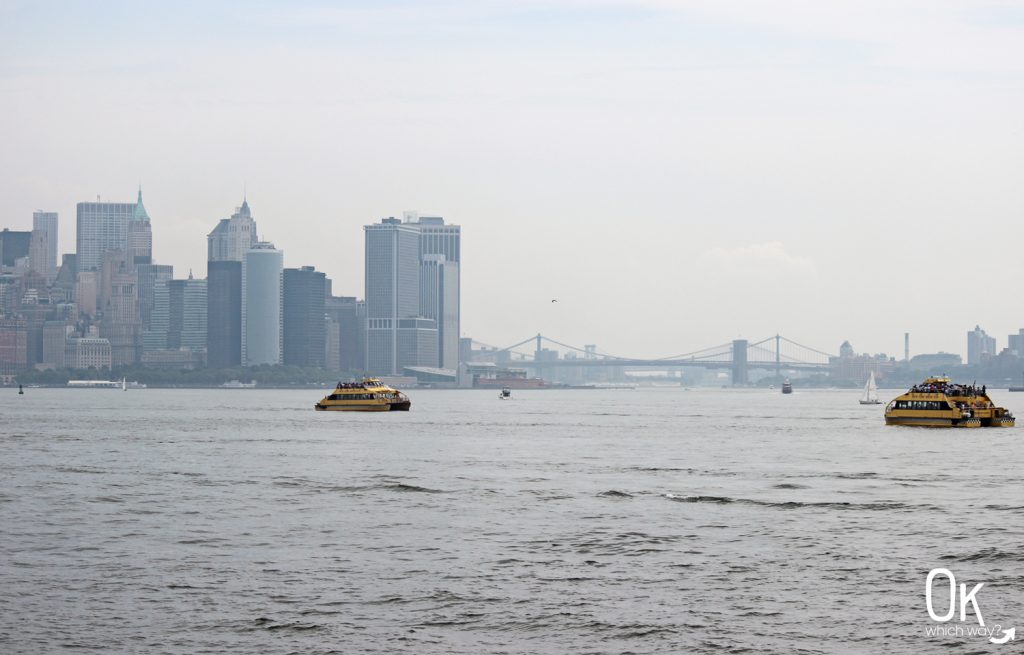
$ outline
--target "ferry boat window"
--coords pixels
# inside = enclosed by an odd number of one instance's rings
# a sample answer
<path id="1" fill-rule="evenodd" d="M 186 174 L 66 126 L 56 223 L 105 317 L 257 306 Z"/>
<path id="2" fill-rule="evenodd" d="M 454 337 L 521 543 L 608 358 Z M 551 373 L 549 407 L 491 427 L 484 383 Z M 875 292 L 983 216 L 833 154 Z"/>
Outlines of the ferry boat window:
<path id="1" fill-rule="evenodd" d="M 905 409 L 923 411 L 943 411 L 949 409 L 949 405 L 941 401 L 902 400 L 895 403 L 894 409 Z"/>

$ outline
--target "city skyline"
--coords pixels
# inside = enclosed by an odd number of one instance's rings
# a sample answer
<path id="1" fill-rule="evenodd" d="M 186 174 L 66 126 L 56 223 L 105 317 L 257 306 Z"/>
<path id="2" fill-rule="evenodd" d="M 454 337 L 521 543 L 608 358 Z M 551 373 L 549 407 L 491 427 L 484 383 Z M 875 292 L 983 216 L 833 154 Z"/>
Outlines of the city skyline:
<path id="1" fill-rule="evenodd" d="M 0 211 L 7 226 L 28 229 L 33 210 L 58 211 L 68 227 L 76 203 L 95 198 L 128 200 L 141 179 L 152 221 L 156 261 L 199 271 L 204 266 L 202 236 L 246 194 L 260 216 L 261 232 L 289 254 L 287 266 L 317 265 L 346 296 L 363 289 L 360 228 L 400 208 L 436 212 L 467 228 L 462 333 L 503 346 L 538 331 L 572 342 L 597 343 L 604 351 L 649 358 L 779 331 L 832 352 L 847 338 L 861 351 L 901 354 L 903 332 L 911 332 L 913 352 L 965 351 L 963 332 L 978 324 L 1002 342 L 1022 323 L 1014 292 L 1024 266 L 997 248 L 1024 237 L 1018 178 L 1024 163 L 1024 137 L 1018 118 L 1024 103 L 1024 19 L 1020 10 L 1004 3 L 845 2 L 815 3 L 581 2 L 553 0 L 517 3 L 271 3 L 156 6 L 144 16 L 123 5 L 70 2 L 51 12 L 45 3 L 17 3 L 0 8 L 0 90 L 5 98 L 0 134 L 9 146 L 0 156 Z M 949 298 L 974 298 L 980 278 L 989 301 L 954 309 L 899 296 L 892 287 L 923 277 L 941 277 Z M 146 111 L 126 111 L 123 98 L 145 99 Z M 60 253 L 71 252 L 64 229 Z"/>
<path id="2" fill-rule="evenodd" d="M 232 209 L 229 218 L 212 219 L 218 221 L 205 237 L 207 241 L 206 247 L 208 259 L 206 263 L 239 257 L 239 262 L 249 245 L 241 246 L 233 242 L 241 239 L 252 245 L 257 244 L 257 229 L 246 193 L 242 197 L 242 201 Z M 127 244 L 130 236 L 129 227 L 144 216 L 146 227 L 150 228 L 150 218 L 142 203 L 142 190 L 141 185 L 138 190 L 137 201 L 128 203 L 102 200 L 102 196 L 98 196 L 96 201 L 86 201 L 75 203 L 80 215 L 84 206 L 88 212 L 95 212 L 98 206 L 111 206 L 118 217 L 126 221 L 119 238 Z M 972 321 L 967 320 L 964 327 L 943 324 L 943 332 L 958 333 L 954 339 L 952 334 L 939 338 L 925 334 L 925 343 L 936 343 L 942 340 L 951 341 L 959 340 L 958 344 L 951 345 L 945 348 L 927 349 L 916 347 L 917 339 L 911 334 L 911 354 L 946 353 L 959 354 L 967 363 L 970 346 L 970 338 L 962 335 Z M 894 346 L 887 350 L 862 349 L 858 337 L 837 331 L 834 340 L 853 341 L 857 343 L 858 352 L 874 354 L 884 353 L 901 361 L 903 354 L 903 332 L 898 333 L 900 348 Z M 985 326 L 985 332 L 990 332 L 997 345 L 995 354 L 1004 348 L 1016 349 L 1013 344 L 1020 327 L 1009 327 L 1004 333 Z M 349 280 L 339 280 L 328 276 L 337 285 L 335 290 L 361 297 L 364 295 L 365 275 L 360 279 L 360 289 L 353 291 L 354 284 Z M 165 257 L 152 255 L 154 239 L 158 242 L 147 229 L 145 236 L 145 255 L 140 263 L 148 264 L 150 260 L 155 261 L 165 261 Z M 29 229 L 31 229 L 39 215 L 45 215 L 48 220 L 54 220 L 62 212 L 36 209 L 31 215 Z M 664 353 L 651 354 L 640 356 L 630 351 L 619 352 L 602 347 L 598 351 L 625 356 L 636 356 L 641 359 L 662 357 Z M 498 343 L 491 343 L 486 335 L 469 334 L 464 330 L 460 336 L 473 338 L 481 343 L 490 343 L 499 347 L 509 345 L 511 340 Z M 379 220 L 396 220 L 402 223 L 412 220 L 418 220 L 421 213 L 413 210 L 405 210 L 401 219 L 386 217 Z M 311 264 L 323 273 L 324 265 L 321 261 L 308 264 L 299 264 L 289 258 L 283 262 L 283 267 L 300 268 Z M 69 229 L 59 231 L 61 248 L 67 240 L 77 245 L 77 229 L 75 236 L 68 236 Z M 238 220 L 245 223 L 244 227 L 231 228 L 246 231 L 227 236 L 228 225 L 234 225 Z M 827 351 L 839 352 L 838 345 L 827 343 L 819 345 Z M 765 335 L 756 335 L 739 332 L 729 338 L 763 337 Z M 587 334 L 569 340 L 581 343 L 593 341 Z M 692 346 L 694 350 L 705 347 L 695 343 L 685 343 L 685 347 Z M 68 252 L 58 251 L 58 260 Z M 174 269 L 174 264 L 157 267 Z M 9 225 L 4 227 L 16 231 L 18 227 Z M 77 254 L 74 246 L 69 254 Z M 529 336 L 533 332 L 521 335 L 519 340 L 523 337 Z M 359 268 L 365 271 L 365 261 Z M 1024 311 L 1020 322 L 1024 324 Z M 205 266 L 199 266 L 200 270 L 205 270 Z M 128 246 L 130 254 L 132 246 Z M 978 325 L 985 325 L 974 321 Z"/>

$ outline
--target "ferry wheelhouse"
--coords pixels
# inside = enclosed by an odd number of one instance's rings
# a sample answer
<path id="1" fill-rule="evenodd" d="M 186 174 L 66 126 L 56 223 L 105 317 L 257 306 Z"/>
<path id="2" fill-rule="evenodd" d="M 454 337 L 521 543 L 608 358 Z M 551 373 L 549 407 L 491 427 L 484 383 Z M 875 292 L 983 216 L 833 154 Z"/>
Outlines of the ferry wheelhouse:
<path id="1" fill-rule="evenodd" d="M 985 386 L 955 384 L 947 377 L 931 377 L 890 402 L 885 408 L 885 420 L 887 425 L 906 425 L 936 427 L 1012 427 L 1016 424 L 1013 414 L 1006 409 L 995 405 L 989 397 Z"/>
<path id="2" fill-rule="evenodd" d="M 317 411 L 408 411 L 411 406 L 411 402 L 405 394 L 382 383 L 377 378 L 364 378 L 361 382 L 339 383 L 333 391 L 314 406 Z"/>

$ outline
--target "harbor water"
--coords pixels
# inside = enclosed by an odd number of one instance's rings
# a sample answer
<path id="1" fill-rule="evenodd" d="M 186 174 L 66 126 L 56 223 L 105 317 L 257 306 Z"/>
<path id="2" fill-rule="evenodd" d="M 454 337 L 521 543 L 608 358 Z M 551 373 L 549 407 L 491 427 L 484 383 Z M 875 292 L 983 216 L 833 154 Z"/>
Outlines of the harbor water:
<path id="1" fill-rule="evenodd" d="M 982 636 L 936 634 L 925 604 L 925 577 L 943 567 L 969 586 L 985 583 L 977 598 L 986 626 L 1024 627 L 1024 448 L 1020 428 L 959 430 L 885 427 L 880 406 L 860 406 L 860 391 L 688 390 L 668 389 L 514 391 L 512 401 L 499 401 L 497 391 L 413 391 L 411 411 L 374 414 L 314 412 L 321 391 L 179 390 L 3 389 L 0 445 L 0 653 L 96 652 L 101 653 L 843 653 L 1002 652 Z M 1024 395 L 992 390 L 996 403 L 1024 411 Z M 950 600 L 944 581 L 937 585 L 938 614 Z"/>

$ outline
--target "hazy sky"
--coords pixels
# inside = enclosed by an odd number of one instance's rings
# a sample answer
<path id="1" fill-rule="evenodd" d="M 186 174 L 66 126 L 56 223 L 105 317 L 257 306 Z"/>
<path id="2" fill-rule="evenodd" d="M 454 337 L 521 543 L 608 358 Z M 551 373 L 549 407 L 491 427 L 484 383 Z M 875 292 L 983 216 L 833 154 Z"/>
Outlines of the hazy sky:
<path id="1" fill-rule="evenodd" d="M 920 0 L 632 1 L 521 0 L 505 2 L 24 2 L 0 0 L 0 226 L 26 230 L 35 208 L 61 212 L 61 252 L 74 251 L 74 204 L 86 200 L 132 201 L 140 180 L 153 226 L 155 259 L 204 276 L 207 232 L 241 202 L 244 184 L 261 236 L 284 250 L 286 266 L 314 265 L 334 279 L 335 293 L 363 296 L 363 224 L 413 208 L 463 225 L 463 333 L 503 346 L 538 332 L 617 354 L 657 357 L 776 332 L 833 353 L 846 338 L 860 351 L 902 353 L 902 332 L 912 332 L 912 351 L 965 351 L 965 333 L 978 322 L 1005 347 L 1007 333 L 1024 326 L 1024 257 L 1024 2 Z"/>

